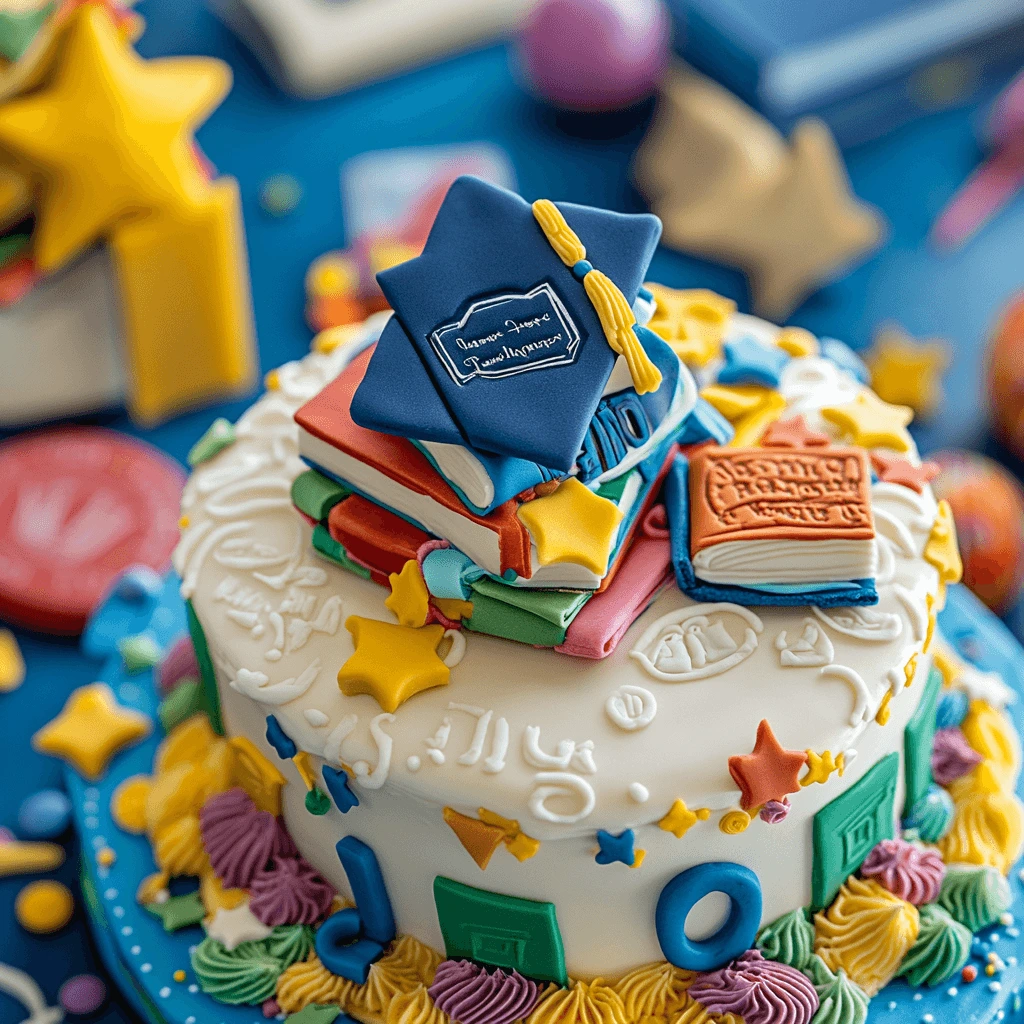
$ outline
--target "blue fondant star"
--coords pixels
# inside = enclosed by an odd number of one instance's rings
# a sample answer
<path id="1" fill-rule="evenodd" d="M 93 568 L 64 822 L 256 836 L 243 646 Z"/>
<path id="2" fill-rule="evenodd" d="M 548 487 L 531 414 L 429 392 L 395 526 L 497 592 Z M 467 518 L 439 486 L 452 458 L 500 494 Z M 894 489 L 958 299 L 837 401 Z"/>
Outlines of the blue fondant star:
<path id="1" fill-rule="evenodd" d="M 619 862 L 632 867 L 635 860 L 634 844 L 635 838 L 633 830 L 627 829 L 616 836 L 604 830 L 597 831 L 597 838 L 600 848 L 595 857 L 596 862 L 603 865 Z"/>
<path id="2" fill-rule="evenodd" d="M 351 809 L 359 805 L 359 801 L 356 795 L 350 789 L 348 776 L 344 769 L 336 769 L 326 764 L 322 768 L 323 778 L 329 794 L 337 807 L 342 813 L 346 813 Z"/>
<path id="3" fill-rule="evenodd" d="M 725 363 L 718 375 L 718 383 L 733 385 L 745 384 L 774 388 L 778 387 L 782 371 L 791 358 L 788 353 L 779 348 L 765 346 L 747 335 L 737 340 L 725 342 L 724 351 Z"/>
<path id="4" fill-rule="evenodd" d="M 275 750 L 281 759 L 288 760 L 294 757 L 297 752 L 297 747 L 293 740 L 286 734 L 274 715 L 268 715 L 266 721 L 267 725 L 266 732 L 266 739 Z"/>
<path id="5" fill-rule="evenodd" d="M 571 469 L 616 358 L 581 280 L 562 262 L 536 220 L 530 204 L 516 194 L 467 175 L 456 180 L 441 205 L 421 256 L 382 272 L 377 279 L 396 314 L 381 337 L 351 407 L 352 418 L 362 426 L 380 431 L 459 444 L 528 460 L 562 472 Z M 660 221 L 649 215 L 628 215 L 560 202 L 557 207 L 585 247 L 588 261 L 615 283 L 630 304 L 635 300 L 660 234 Z M 429 434 L 422 433 L 421 408 L 428 410 Z"/>
<path id="6" fill-rule="evenodd" d="M 870 370 L 864 362 L 848 345 L 837 339 L 828 337 L 820 339 L 819 346 L 820 355 L 833 363 L 839 368 L 848 372 L 859 382 L 866 385 L 870 384 L 871 378 Z"/>

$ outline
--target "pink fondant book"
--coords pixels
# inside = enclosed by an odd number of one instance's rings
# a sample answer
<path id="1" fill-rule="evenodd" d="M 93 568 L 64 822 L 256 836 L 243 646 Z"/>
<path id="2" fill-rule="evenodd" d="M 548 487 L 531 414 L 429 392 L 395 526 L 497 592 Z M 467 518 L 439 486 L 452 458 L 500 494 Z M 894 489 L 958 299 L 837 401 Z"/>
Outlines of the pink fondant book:
<path id="1" fill-rule="evenodd" d="M 649 510 L 615 577 L 607 589 L 591 598 L 568 627 L 564 643 L 554 648 L 559 652 L 598 660 L 611 654 L 626 631 L 660 591 L 672 578 L 671 547 L 664 506 L 656 505 Z"/>

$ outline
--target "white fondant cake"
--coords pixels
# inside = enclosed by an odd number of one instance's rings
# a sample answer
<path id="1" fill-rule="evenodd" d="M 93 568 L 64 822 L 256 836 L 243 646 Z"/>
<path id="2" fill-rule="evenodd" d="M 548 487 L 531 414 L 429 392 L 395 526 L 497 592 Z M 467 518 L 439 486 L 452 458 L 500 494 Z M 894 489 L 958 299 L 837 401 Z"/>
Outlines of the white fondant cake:
<path id="1" fill-rule="evenodd" d="M 615 976 L 664 957 L 655 927 L 656 906 L 667 882 L 690 866 L 719 861 L 748 866 L 760 879 L 764 923 L 812 902 L 815 815 L 891 753 L 901 760 L 894 803 L 897 815 L 904 804 L 904 730 L 921 701 L 931 667 L 930 641 L 940 594 L 939 574 L 923 556 L 938 510 L 931 492 L 876 481 L 870 489 L 876 536 L 878 605 L 860 608 L 754 607 L 692 601 L 673 585 L 663 589 L 607 658 L 592 661 L 474 633 L 460 633 L 446 658 L 452 667 L 449 684 L 420 692 L 389 715 L 372 696 L 342 694 L 335 676 L 354 650 L 345 622 L 350 615 L 393 622 L 381 587 L 318 556 L 311 546 L 311 529 L 293 510 L 289 485 L 306 467 L 299 458 L 293 413 L 334 378 L 361 346 L 356 342 L 288 364 L 278 371 L 278 384 L 238 420 L 235 443 L 195 470 L 184 493 L 184 530 L 174 561 L 213 658 L 226 733 L 250 738 L 286 776 L 283 817 L 301 852 L 342 893 L 349 889 L 334 846 L 343 835 L 357 836 L 377 853 L 400 932 L 444 950 L 432 886 L 437 875 L 487 891 L 554 903 L 570 977 Z M 783 748 L 843 762 L 844 770 L 792 793 L 786 820 L 774 825 L 739 810 L 740 794 L 728 759 L 751 752 L 763 719 Z M 810 428 L 838 435 L 818 410 L 850 402 L 864 389 L 853 376 L 822 357 L 793 357 L 778 386 L 792 413 L 803 413 Z M 268 714 L 315 764 L 349 765 L 359 806 L 343 816 L 335 806 L 319 817 L 305 810 L 306 788 L 293 764 L 279 759 L 265 738 Z M 500 848 L 482 871 L 444 819 L 444 807 L 476 819 L 481 808 L 517 822 L 541 847 L 523 862 Z M 636 866 L 595 862 L 599 829 L 615 835 L 634 829 Z M 716 892 L 698 903 L 685 927 L 694 940 L 716 931 L 729 904 Z M 777 328 L 737 314 L 726 333 L 773 345 Z M 679 839 L 663 822 L 679 801 L 702 814 Z M 848 841 L 874 845 L 869 831 Z"/>

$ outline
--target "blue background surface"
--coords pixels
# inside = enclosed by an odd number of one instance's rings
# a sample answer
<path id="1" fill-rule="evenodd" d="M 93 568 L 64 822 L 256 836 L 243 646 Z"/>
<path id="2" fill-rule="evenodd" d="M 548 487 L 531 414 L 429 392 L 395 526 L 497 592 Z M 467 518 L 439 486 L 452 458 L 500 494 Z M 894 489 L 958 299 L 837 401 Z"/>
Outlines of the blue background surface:
<path id="1" fill-rule="evenodd" d="M 216 167 L 239 178 L 243 195 L 262 368 L 303 356 L 312 337 L 303 320 L 303 273 L 314 257 L 346 243 L 339 187 L 339 167 L 349 157 L 368 150 L 449 142 L 491 141 L 508 151 L 524 196 L 576 201 L 628 211 L 644 209 L 627 175 L 652 107 L 610 117 L 587 118 L 559 116 L 535 103 L 519 87 L 505 47 L 489 47 L 340 97 L 309 103 L 285 97 L 268 81 L 250 54 L 207 12 L 201 0 L 147 0 L 138 6 L 149 25 L 138 46 L 145 56 L 198 53 L 227 59 L 235 71 L 235 89 L 198 136 Z M 924 448 L 985 442 L 981 351 L 1002 305 L 1024 282 L 1024 198 L 1020 198 L 959 254 L 940 256 L 924 241 L 933 219 L 981 156 L 976 140 L 977 108 L 936 114 L 846 154 L 856 193 L 883 210 L 891 233 L 884 248 L 857 271 L 808 300 L 791 321 L 864 347 L 880 321 L 897 320 L 915 336 L 942 335 L 954 344 L 955 362 L 947 377 L 947 402 L 936 421 L 917 433 Z M 18 633 L 29 674 L 20 690 L 0 697 L 4 741 L 0 751 L 0 825 L 13 826 L 21 799 L 38 788 L 60 784 L 60 765 L 30 751 L 30 735 L 59 711 L 71 689 L 95 680 L 100 666 L 79 654 L 76 643 Z M 79 914 L 74 926 L 51 938 L 28 937 L 13 921 L 13 899 L 27 878 L 0 879 L 0 959 L 30 970 L 40 981 L 52 1004 L 61 980 L 97 965 Z M 251 398 L 185 416 L 154 430 L 141 432 L 120 413 L 96 420 L 148 439 L 181 461 L 215 414 L 236 418 Z M 660 249 L 649 276 L 672 286 L 707 286 L 746 302 L 745 284 L 740 274 Z M 259 186 L 274 173 L 292 173 L 305 190 L 300 207 L 288 217 L 272 219 L 258 207 Z M 123 1003 L 114 998 L 96 1020 L 104 1022 L 129 1019 Z M 0 1024 L 22 1020 L 20 1008 L 0 994 Z M 71 885 L 76 868 L 73 848 L 67 866 L 56 875 Z"/>

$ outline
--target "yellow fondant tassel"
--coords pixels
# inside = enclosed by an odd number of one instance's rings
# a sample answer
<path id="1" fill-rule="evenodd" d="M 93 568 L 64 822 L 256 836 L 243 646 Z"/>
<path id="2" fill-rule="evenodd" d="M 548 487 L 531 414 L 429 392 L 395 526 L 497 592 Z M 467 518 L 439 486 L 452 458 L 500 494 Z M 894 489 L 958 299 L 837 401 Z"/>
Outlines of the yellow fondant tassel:
<path id="1" fill-rule="evenodd" d="M 657 390 L 662 380 L 661 374 L 648 357 L 633 329 L 636 321 L 631 308 L 621 291 L 607 275 L 591 267 L 583 278 L 584 287 L 601 323 L 607 341 L 612 350 L 625 358 L 636 391 L 641 394 Z M 572 268 L 586 259 L 586 248 L 568 224 L 562 214 L 549 199 L 536 200 L 532 207 L 535 218 L 555 252 L 565 265 Z"/>

